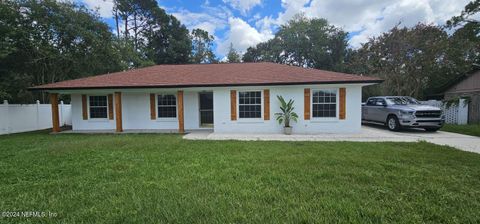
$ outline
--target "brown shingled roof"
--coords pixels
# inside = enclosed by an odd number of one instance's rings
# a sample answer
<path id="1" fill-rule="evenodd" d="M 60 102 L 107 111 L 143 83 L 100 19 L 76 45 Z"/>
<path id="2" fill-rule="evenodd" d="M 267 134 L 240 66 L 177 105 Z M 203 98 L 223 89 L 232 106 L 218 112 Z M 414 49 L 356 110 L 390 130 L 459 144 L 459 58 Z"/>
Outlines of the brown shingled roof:
<path id="1" fill-rule="evenodd" d="M 83 78 L 42 85 L 30 88 L 33 90 L 56 90 L 79 89 L 130 88 L 157 88 L 190 87 L 225 86 L 283 85 L 310 84 L 355 83 L 379 83 L 383 81 L 377 78 L 326 71 L 272 63 L 232 63 L 230 64 L 197 64 L 175 65 L 160 65 L 126 71 Z"/>

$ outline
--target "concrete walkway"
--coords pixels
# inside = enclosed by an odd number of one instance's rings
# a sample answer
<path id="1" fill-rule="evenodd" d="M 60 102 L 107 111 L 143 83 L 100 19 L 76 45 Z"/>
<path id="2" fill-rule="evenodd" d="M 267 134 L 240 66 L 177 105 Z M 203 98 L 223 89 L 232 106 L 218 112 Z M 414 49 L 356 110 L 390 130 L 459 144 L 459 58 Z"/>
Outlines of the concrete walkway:
<path id="1" fill-rule="evenodd" d="M 367 126 L 363 125 L 361 133 L 349 134 L 334 134 L 306 135 L 294 135 L 272 134 L 228 134 L 214 133 L 206 131 L 192 132 L 184 136 L 184 139 L 193 140 L 220 140 L 265 141 L 347 141 L 370 142 L 410 142 L 425 141 L 440 145 L 446 145 L 457 148 L 461 150 L 480 153 L 480 137 L 471 136 L 447 132 L 440 131 L 432 133 L 421 130 L 408 130 L 400 132 L 391 132 L 380 126 Z"/>

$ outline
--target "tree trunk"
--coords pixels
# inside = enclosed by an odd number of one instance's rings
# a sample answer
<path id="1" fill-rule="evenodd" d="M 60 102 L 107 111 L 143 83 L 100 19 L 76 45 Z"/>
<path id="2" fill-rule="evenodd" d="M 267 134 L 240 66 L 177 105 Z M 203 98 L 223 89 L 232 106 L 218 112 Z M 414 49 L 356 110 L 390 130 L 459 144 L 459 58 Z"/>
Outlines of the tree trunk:
<path id="1" fill-rule="evenodd" d="M 137 50 L 138 48 L 138 42 L 137 37 L 138 39 L 137 31 L 138 27 L 137 26 L 137 13 L 135 10 L 134 15 L 134 49 Z"/>
<path id="2" fill-rule="evenodd" d="M 120 33 L 119 22 L 118 11 L 119 10 L 115 9 L 115 19 L 116 25 L 117 37 L 120 38 Z"/>
<path id="3" fill-rule="evenodd" d="M 124 31 L 125 33 L 124 32 L 125 37 L 125 41 L 129 40 L 128 39 L 128 18 L 126 15 L 125 20 L 125 27 Z"/>

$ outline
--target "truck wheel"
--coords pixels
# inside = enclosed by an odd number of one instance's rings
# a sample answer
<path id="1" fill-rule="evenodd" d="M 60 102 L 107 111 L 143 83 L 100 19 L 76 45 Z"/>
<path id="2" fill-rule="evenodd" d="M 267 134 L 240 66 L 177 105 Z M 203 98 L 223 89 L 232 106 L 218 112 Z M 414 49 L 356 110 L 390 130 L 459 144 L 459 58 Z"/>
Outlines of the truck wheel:
<path id="1" fill-rule="evenodd" d="M 439 128 L 426 128 L 424 129 L 428 132 L 435 132 L 439 130 Z"/>
<path id="2" fill-rule="evenodd" d="M 401 128 L 399 121 L 397 117 L 393 115 L 390 115 L 387 119 L 386 125 L 387 127 L 390 131 L 399 131 Z"/>

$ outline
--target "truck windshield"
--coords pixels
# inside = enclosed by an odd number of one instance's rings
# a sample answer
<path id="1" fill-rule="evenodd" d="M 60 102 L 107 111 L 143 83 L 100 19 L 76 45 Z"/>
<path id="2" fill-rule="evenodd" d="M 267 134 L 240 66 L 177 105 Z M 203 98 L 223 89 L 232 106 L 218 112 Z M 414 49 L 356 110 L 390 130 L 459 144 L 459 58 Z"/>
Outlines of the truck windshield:
<path id="1" fill-rule="evenodd" d="M 387 97 L 386 100 L 388 104 L 393 105 L 399 105 L 416 104 L 420 104 L 417 100 L 411 97 Z"/>

